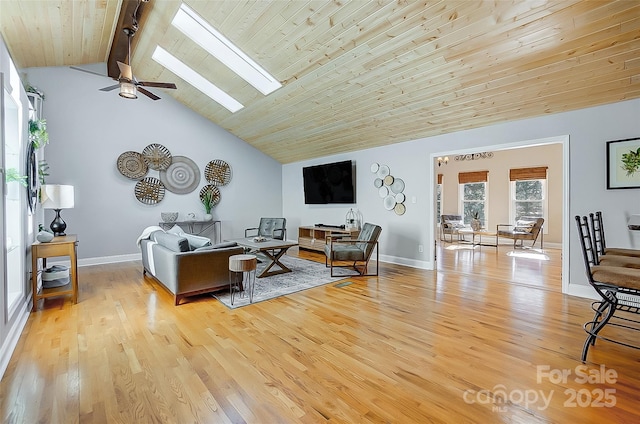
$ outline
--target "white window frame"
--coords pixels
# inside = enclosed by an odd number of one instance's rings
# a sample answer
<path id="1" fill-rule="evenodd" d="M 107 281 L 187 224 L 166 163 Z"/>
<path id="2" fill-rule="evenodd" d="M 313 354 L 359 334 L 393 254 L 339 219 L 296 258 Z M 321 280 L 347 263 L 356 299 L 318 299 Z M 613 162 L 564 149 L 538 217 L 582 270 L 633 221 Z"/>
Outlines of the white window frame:
<path id="1" fill-rule="evenodd" d="M 509 214 L 511 223 L 515 223 L 516 219 L 516 198 L 516 183 L 519 181 L 533 181 L 531 180 L 515 180 L 510 182 L 510 207 Z M 541 182 L 542 186 L 542 204 L 543 216 L 545 224 L 548 222 L 548 179 L 544 178 L 545 179 L 533 179 Z M 548 234 L 548 226 L 543 224 L 543 234 Z"/>
<path id="2" fill-rule="evenodd" d="M 459 184 L 459 206 L 458 212 L 464 220 L 464 202 L 465 204 L 464 195 L 464 188 L 465 184 L 474 184 L 483 183 L 484 185 L 485 196 L 483 201 L 484 205 L 485 219 L 482 223 L 484 229 L 488 227 L 489 209 L 489 203 L 488 199 L 489 195 L 488 181 L 478 181 L 476 182 L 463 183 Z M 479 201 L 469 201 L 474 202 L 480 203 Z"/>
<path id="3" fill-rule="evenodd" d="M 440 215 L 441 215 L 443 211 L 442 209 L 444 193 L 443 190 L 443 184 L 436 184 L 436 209 L 435 209 L 437 220 L 437 227 L 440 227 L 441 223 L 441 216 L 438 216 L 437 211 L 438 213 L 438 207 L 439 205 Z M 438 201 L 437 192 L 438 188 L 440 191 L 440 198 Z"/>

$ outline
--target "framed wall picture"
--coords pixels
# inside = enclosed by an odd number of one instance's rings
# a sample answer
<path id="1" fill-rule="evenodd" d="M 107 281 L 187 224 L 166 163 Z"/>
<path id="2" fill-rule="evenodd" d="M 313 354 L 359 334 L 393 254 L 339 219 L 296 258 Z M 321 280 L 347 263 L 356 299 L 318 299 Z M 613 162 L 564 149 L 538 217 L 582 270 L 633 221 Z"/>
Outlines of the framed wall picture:
<path id="1" fill-rule="evenodd" d="M 607 189 L 619 189 L 640 188 L 640 137 L 621 140 L 610 141 L 606 143 L 607 155 Z"/>

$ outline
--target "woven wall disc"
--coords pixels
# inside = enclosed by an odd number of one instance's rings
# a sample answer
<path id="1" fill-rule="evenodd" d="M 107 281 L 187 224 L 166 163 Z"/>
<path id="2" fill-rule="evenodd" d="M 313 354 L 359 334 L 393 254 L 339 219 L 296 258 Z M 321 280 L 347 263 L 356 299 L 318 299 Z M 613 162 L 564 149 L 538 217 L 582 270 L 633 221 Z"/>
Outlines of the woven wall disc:
<path id="1" fill-rule="evenodd" d="M 385 186 L 391 186 L 394 181 L 394 177 L 392 175 L 388 175 L 384 177 L 383 181 Z"/>
<path id="2" fill-rule="evenodd" d="M 148 171 L 148 167 L 141 154 L 133 151 L 126 151 L 119 156 L 117 160 L 117 167 L 120 173 L 124 176 L 131 179 L 138 180 L 144 177 Z"/>
<path id="3" fill-rule="evenodd" d="M 160 144 L 154 143 L 146 146 L 142 152 L 142 155 L 149 168 L 156 170 L 166 170 L 172 162 L 171 152 L 164 146 Z"/>
<path id="4" fill-rule="evenodd" d="M 231 168 L 226 162 L 222 160 L 218 159 L 211 161 L 206 165 L 205 172 L 205 177 L 207 181 L 211 184 L 219 185 L 226 185 L 230 182 L 231 178 Z"/>
<path id="5" fill-rule="evenodd" d="M 159 172 L 160 181 L 163 183 L 167 190 L 177 194 L 185 194 L 194 191 L 200 183 L 200 172 L 196 163 L 192 160 L 183 156 L 174 156 L 171 163 L 167 169 Z"/>
<path id="6" fill-rule="evenodd" d="M 201 200 L 201 202 L 204 198 L 205 193 L 210 192 L 212 193 L 213 206 L 217 205 L 220 201 L 221 200 L 221 196 L 220 191 L 218 187 L 214 185 L 205 185 L 200 191 L 199 196 Z"/>
<path id="7" fill-rule="evenodd" d="M 136 198 L 142 203 L 150 205 L 156 204 L 163 199 L 165 192 L 165 187 L 159 179 L 152 177 L 146 177 L 137 182 L 134 190 Z"/>

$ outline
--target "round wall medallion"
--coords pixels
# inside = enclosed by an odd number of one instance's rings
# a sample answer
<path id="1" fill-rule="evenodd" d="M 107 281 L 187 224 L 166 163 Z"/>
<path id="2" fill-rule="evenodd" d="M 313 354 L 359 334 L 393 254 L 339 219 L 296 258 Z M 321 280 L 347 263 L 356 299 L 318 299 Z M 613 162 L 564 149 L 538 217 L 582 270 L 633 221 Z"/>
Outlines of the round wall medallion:
<path id="1" fill-rule="evenodd" d="M 390 174 L 390 170 L 388 166 L 386 165 L 381 165 L 377 171 L 377 173 L 376 173 L 379 178 L 383 178 Z"/>
<path id="2" fill-rule="evenodd" d="M 384 198 L 384 205 L 385 209 L 390 210 L 394 209 L 394 207 L 396 204 L 395 197 L 392 195 L 388 195 L 388 196 Z"/>
<path id="3" fill-rule="evenodd" d="M 144 177 L 148 171 L 148 167 L 141 154 L 134 151 L 126 151 L 119 156 L 117 160 L 117 167 L 120 173 L 124 176 L 131 179 L 138 180 Z"/>
<path id="4" fill-rule="evenodd" d="M 221 200 L 221 196 L 220 191 L 218 187 L 214 185 L 205 185 L 200 191 L 199 196 L 201 201 L 203 201 L 206 193 L 209 192 L 211 193 L 214 206 L 218 204 Z"/>
<path id="5" fill-rule="evenodd" d="M 199 184 L 200 180 L 200 173 L 197 164 L 189 158 L 182 156 L 174 156 L 171 163 L 167 169 L 159 172 L 160 179 L 165 186 L 167 190 L 177 194 L 184 194 L 189 193 L 195 190 Z"/>
<path id="6" fill-rule="evenodd" d="M 395 199 L 397 203 L 404 203 L 405 199 L 406 201 L 406 196 L 402 193 L 398 193 L 395 195 Z"/>
<path id="7" fill-rule="evenodd" d="M 170 165 L 172 160 L 170 151 L 164 146 L 160 144 L 154 143 L 146 146 L 142 152 L 142 155 L 149 168 L 156 170 L 166 170 Z"/>
<path id="8" fill-rule="evenodd" d="M 383 181 L 385 186 L 391 186 L 394 181 L 394 177 L 390 175 L 386 175 L 388 176 L 385 176 Z"/>
<path id="9" fill-rule="evenodd" d="M 400 193 L 404 190 L 405 186 L 404 182 L 401 178 L 396 178 L 393 182 L 390 187 L 391 191 L 395 193 Z"/>
<path id="10" fill-rule="evenodd" d="M 163 199 L 165 192 L 165 187 L 159 179 L 152 177 L 146 177 L 136 183 L 134 192 L 137 199 L 142 203 L 150 205 L 156 204 Z"/>
<path id="11" fill-rule="evenodd" d="M 402 215 L 405 213 L 406 209 L 406 208 L 404 205 L 404 204 L 399 203 L 395 205 L 394 210 L 397 215 Z"/>
<path id="12" fill-rule="evenodd" d="M 219 185 L 226 185 L 230 182 L 231 178 L 231 169 L 229 165 L 224 161 L 219 159 L 211 161 L 206 165 L 205 170 L 205 177 L 208 182 L 212 184 Z"/>
<path id="13" fill-rule="evenodd" d="M 379 178 L 376 178 L 374 181 L 374 185 L 377 189 L 378 188 L 382 187 L 383 183 L 383 180 Z"/>
<path id="14" fill-rule="evenodd" d="M 372 173 L 376 173 L 377 172 L 379 168 L 379 164 L 377 163 L 372 163 L 370 169 Z"/>
<path id="15" fill-rule="evenodd" d="M 387 187 L 385 186 L 383 186 L 379 188 L 379 196 L 382 198 L 384 198 L 389 195 L 388 194 L 389 192 Z"/>

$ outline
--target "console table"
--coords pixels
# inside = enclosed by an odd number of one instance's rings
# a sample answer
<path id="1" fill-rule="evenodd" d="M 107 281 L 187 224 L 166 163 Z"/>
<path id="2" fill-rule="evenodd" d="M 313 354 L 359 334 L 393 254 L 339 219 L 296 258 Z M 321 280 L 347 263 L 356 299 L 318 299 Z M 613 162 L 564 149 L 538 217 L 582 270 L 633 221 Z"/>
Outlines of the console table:
<path id="1" fill-rule="evenodd" d="M 335 238 L 340 237 L 357 238 L 360 232 L 358 229 L 344 229 L 333 227 L 301 226 L 298 230 L 298 243 L 300 248 L 317 251 L 324 252 L 324 247 L 326 243 L 326 238 L 330 236 Z"/>
<path id="2" fill-rule="evenodd" d="M 220 243 L 222 239 L 221 234 L 221 221 L 217 220 L 200 221 L 196 220 L 191 220 L 189 221 L 161 222 L 158 224 L 163 230 L 167 230 L 171 228 L 175 225 L 177 225 L 184 229 L 187 232 L 194 235 L 200 235 L 204 233 L 213 227 L 216 237 L 217 243 Z M 217 231 L 215 230 L 217 225 Z"/>
<path id="3" fill-rule="evenodd" d="M 39 298 L 40 299 L 72 294 L 73 303 L 77 303 L 78 286 L 77 271 L 77 245 L 78 241 L 76 235 L 55 236 L 51 242 L 42 243 L 37 241 L 32 244 L 32 292 L 33 300 L 32 311 L 36 311 Z M 42 288 L 38 291 L 38 260 L 40 257 L 43 261 L 43 269 L 46 269 L 46 258 L 51 257 L 59 257 L 62 256 L 69 256 L 71 264 L 70 270 L 70 282 L 64 286 L 52 288 Z"/>

